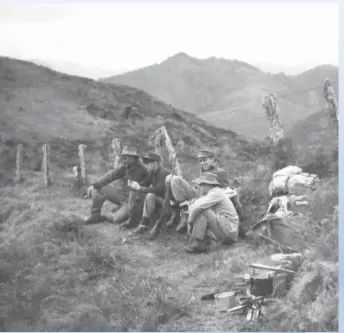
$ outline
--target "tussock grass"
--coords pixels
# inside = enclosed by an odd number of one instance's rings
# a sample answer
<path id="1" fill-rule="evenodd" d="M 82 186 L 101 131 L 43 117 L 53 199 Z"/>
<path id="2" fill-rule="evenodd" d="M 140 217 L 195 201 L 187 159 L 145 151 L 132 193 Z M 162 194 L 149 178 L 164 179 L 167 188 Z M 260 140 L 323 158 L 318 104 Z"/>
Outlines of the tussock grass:
<path id="1" fill-rule="evenodd" d="M 100 233 L 87 231 L 83 226 L 81 218 L 72 214 L 68 217 L 33 204 L 25 204 L 18 199 L 17 203 L 10 205 L 1 212 L 8 217 L 3 222 L 0 250 L 1 255 L 0 292 L 1 298 L 0 311 L 5 330 L 12 331 L 122 331 L 143 330 L 154 331 L 160 325 L 175 316 L 183 314 L 185 310 L 178 300 L 170 297 L 172 294 L 167 285 L 147 274 L 143 268 L 144 264 L 132 259 L 122 248 L 119 241 L 114 242 L 107 239 Z M 14 206 L 16 210 L 14 215 L 7 214 Z"/>
<path id="2" fill-rule="evenodd" d="M 85 228 L 80 213 L 89 209 L 90 201 L 73 197 L 69 189 L 62 185 L 70 181 L 61 174 L 60 183 L 47 188 L 43 186 L 41 176 L 33 173 L 21 183 L 0 189 L 0 322 L 3 330 L 12 331 L 337 331 L 338 325 L 338 178 L 324 179 L 321 189 L 314 194 L 311 201 L 312 212 L 301 220 L 294 220 L 300 227 L 300 250 L 304 255 L 303 261 L 285 298 L 281 298 L 267 309 L 267 318 L 253 324 L 245 323 L 245 317 L 236 315 L 229 316 L 218 312 L 213 302 L 199 301 L 202 295 L 218 290 L 228 291 L 242 274 L 250 271 L 248 264 L 253 263 L 269 263 L 268 257 L 277 251 L 275 246 L 247 237 L 230 247 L 214 247 L 210 253 L 198 256 L 186 255 L 182 248 L 187 241 L 183 236 L 163 232 L 160 238 L 153 242 L 124 242 L 110 227 L 104 231 L 103 227 Z M 269 200 L 267 191 L 272 172 L 269 168 L 264 170 L 254 170 L 240 185 L 240 198 L 244 206 L 244 226 L 248 228 L 265 214 Z"/>

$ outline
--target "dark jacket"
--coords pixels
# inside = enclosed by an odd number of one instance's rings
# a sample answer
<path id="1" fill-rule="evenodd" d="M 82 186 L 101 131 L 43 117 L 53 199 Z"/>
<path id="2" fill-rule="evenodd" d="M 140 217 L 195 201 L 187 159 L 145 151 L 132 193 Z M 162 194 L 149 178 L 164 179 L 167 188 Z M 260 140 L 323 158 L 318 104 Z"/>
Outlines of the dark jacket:
<path id="1" fill-rule="evenodd" d="M 151 185 L 151 187 L 145 186 L 141 186 L 140 191 L 141 192 L 148 193 L 152 193 L 162 198 L 164 198 L 166 185 L 165 182 L 166 176 L 170 174 L 168 170 L 161 166 L 159 166 L 159 167 L 156 172 L 157 173 L 153 173 L 150 175 L 149 184 L 147 185 Z"/>
<path id="2" fill-rule="evenodd" d="M 96 190 L 100 188 L 109 184 L 115 181 L 115 180 L 122 179 L 124 182 L 125 187 L 127 187 L 127 180 L 133 180 L 137 182 L 142 186 L 146 186 L 150 181 L 150 175 L 142 162 L 139 159 L 138 162 L 130 166 L 122 165 L 115 169 L 110 171 L 93 184 Z"/>

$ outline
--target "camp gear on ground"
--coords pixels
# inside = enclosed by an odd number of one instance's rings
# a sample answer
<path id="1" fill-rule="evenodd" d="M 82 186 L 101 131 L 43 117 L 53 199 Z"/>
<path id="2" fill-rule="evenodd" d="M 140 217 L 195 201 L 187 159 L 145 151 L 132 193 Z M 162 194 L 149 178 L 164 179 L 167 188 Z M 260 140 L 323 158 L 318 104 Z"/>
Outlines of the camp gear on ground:
<path id="1" fill-rule="evenodd" d="M 225 292 L 217 294 L 214 295 L 215 303 L 216 308 L 220 311 L 226 310 L 236 305 L 235 293 L 232 291 L 227 291 L 229 292 Z"/>
<path id="2" fill-rule="evenodd" d="M 277 244 L 284 248 L 296 250 L 301 246 L 303 246 L 304 241 L 303 236 L 303 232 L 304 224 L 309 223 L 308 218 L 302 215 L 296 215 L 280 217 L 275 214 L 267 213 L 263 218 L 252 227 L 252 231 L 259 236 L 260 234 L 269 238 L 273 240 Z"/>
<path id="3" fill-rule="evenodd" d="M 310 188 L 311 190 L 315 190 L 320 181 L 316 174 L 303 173 L 301 169 L 297 167 L 289 166 L 274 173 L 273 178 L 269 186 L 269 191 L 270 197 L 280 194 L 298 194 L 296 195 L 304 194 L 306 188 Z"/>

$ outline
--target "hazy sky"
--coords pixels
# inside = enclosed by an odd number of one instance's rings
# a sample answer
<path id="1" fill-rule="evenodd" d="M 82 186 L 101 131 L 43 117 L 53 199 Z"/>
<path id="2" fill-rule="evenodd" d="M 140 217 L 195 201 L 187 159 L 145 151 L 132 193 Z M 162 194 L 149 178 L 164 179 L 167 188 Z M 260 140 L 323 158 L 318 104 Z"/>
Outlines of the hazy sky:
<path id="1" fill-rule="evenodd" d="M 70 61 L 81 65 L 109 69 L 133 69 L 160 62 L 175 53 L 182 52 L 200 58 L 213 56 L 246 61 L 250 63 L 265 62 L 294 66 L 303 63 L 319 64 L 326 63 L 338 65 L 339 28 L 338 23 L 338 5 L 254 5 L 250 4 L 206 5 L 142 5 L 98 4 L 72 5 L 0 4 L 0 54 L 20 58 Z"/>

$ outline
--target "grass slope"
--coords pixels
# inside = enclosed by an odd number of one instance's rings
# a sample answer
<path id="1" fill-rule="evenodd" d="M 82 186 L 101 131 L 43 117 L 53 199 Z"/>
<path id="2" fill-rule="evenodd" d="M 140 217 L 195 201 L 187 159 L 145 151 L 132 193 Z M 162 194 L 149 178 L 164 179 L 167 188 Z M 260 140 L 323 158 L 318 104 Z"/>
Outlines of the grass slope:
<path id="1" fill-rule="evenodd" d="M 268 202 L 268 185 L 272 170 L 268 168 L 258 175 L 255 170 L 266 147 L 255 142 L 249 142 L 232 132 L 217 129 L 193 116 L 171 108 L 138 90 L 119 85 L 110 85 L 80 78 L 67 76 L 27 63 L 1 58 L 1 87 L 2 119 L 1 166 L 2 177 L 7 178 L 0 190 L 0 327 L 4 331 L 272 331 L 338 331 L 338 178 L 323 178 L 323 187 L 311 198 L 312 214 L 304 220 L 299 250 L 304 253 L 305 259 L 289 294 L 269 309 L 268 320 L 249 327 L 241 316 L 229 316 L 218 313 L 213 302 L 200 302 L 200 296 L 218 288 L 228 289 L 235 277 L 248 271 L 247 264 L 251 262 L 267 263 L 269 255 L 277 250 L 247 237 L 231 247 L 213 248 L 210 253 L 197 256 L 187 255 L 183 248 L 187 241 L 185 236 L 163 230 L 161 236 L 153 242 L 143 240 L 133 241 L 113 225 L 105 224 L 85 228 L 81 221 L 89 213 L 90 201 L 76 197 L 71 189 L 71 167 L 78 162 L 77 142 L 87 143 L 87 161 L 91 177 L 98 177 L 111 166 L 108 149 L 110 139 L 115 136 L 145 148 L 149 146 L 149 133 L 157 127 L 165 123 L 175 145 L 182 138 L 186 147 L 178 150 L 187 178 L 194 177 L 197 167 L 193 155 L 202 144 L 212 145 L 222 153 L 223 163 L 234 174 L 251 175 L 251 179 L 242 183 L 240 195 L 244 204 L 244 222 L 250 226 L 265 213 Z M 51 168 L 52 186 L 44 188 L 42 175 L 32 170 L 32 163 L 42 142 L 51 142 Z M 19 183 L 13 182 L 16 142 L 25 142 L 24 180 Z M 121 119 L 123 106 L 133 102 L 140 104 L 136 118 Z M 104 208 L 107 214 L 113 207 L 108 204 Z M 80 105 L 94 106 L 79 109 Z"/>
<path id="2" fill-rule="evenodd" d="M 100 155 L 108 164 L 103 166 L 103 171 L 109 167 L 109 151 L 112 138 L 119 137 L 123 144 L 133 144 L 144 150 L 151 147 L 150 139 L 155 130 L 162 125 L 166 127 L 177 150 L 181 161 L 187 170 L 195 168 L 195 155 L 200 147 L 208 146 L 216 150 L 222 158 L 231 160 L 231 170 L 234 174 L 241 169 L 244 161 L 253 162 L 262 154 L 262 144 L 244 138 L 234 132 L 216 128 L 192 114 L 184 112 L 162 102 L 140 90 L 122 85 L 109 84 L 79 77 L 66 75 L 28 62 L 0 57 L 0 110 L 1 116 L 0 125 L 2 157 L 1 165 L 5 168 L 12 164 L 15 157 L 14 144 L 20 142 L 25 144 L 26 162 L 41 154 L 41 143 L 50 143 L 52 164 L 57 164 L 61 167 L 71 167 L 78 161 L 77 143 L 87 143 L 87 160 L 94 166 Z M 131 114 L 126 119 L 124 110 L 129 106 L 133 107 Z"/>

